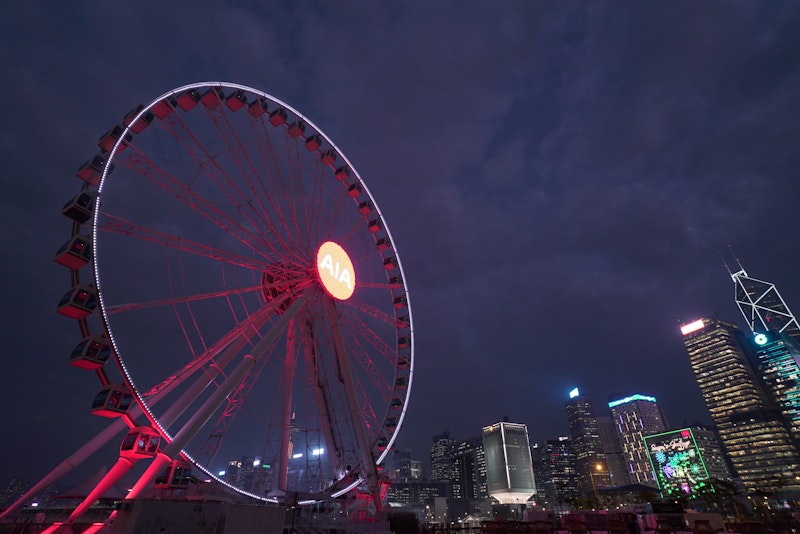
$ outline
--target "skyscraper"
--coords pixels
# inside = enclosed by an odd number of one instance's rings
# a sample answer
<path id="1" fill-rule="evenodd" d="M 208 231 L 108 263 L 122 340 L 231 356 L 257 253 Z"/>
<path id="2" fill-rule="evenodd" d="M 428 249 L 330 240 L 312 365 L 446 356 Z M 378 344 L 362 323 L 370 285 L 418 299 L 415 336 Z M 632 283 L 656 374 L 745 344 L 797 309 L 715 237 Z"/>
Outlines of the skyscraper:
<path id="1" fill-rule="evenodd" d="M 637 394 L 611 400 L 608 404 L 618 431 L 631 483 L 651 486 L 655 488 L 657 484 L 643 440 L 644 435 L 656 434 L 666 430 L 666 422 L 662 410 L 654 397 Z"/>
<path id="2" fill-rule="evenodd" d="M 395 482 L 408 482 L 412 480 L 412 465 L 411 450 L 405 449 L 395 449 L 391 458 L 391 474 Z"/>
<path id="3" fill-rule="evenodd" d="M 712 482 L 719 480 L 730 483 L 734 482 L 734 476 L 731 469 L 718 434 L 715 428 L 705 425 L 696 424 L 690 427 L 698 448 L 702 454 L 708 474 Z"/>
<path id="4" fill-rule="evenodd" d="M 794 338 L 786 334 L 773 331 L 754 335 L 752 342 L 754 356 L 754 364 L 763 383 L 780 413 L 786 425 L 796 444 L 800 443 L 800 343 Z"/>
<path id="5" fill-rule="evenodd" d="M 432 445 L 430 451 L 431 471 L 430 478 L 431 482 L 438 482 L 445 483 L 449 486 L 453 476 L 453 450 L 455 442 L 448 430 L 441 434 L 434 436 Z"/>
<path id="6" fill-rule="evenodd" d="M 577 497 L 579 493 L 574 461 L 574 455 L 571 441 L 566 435 L 554 440 L 547 440 L 532 447 L 532 454 L 534 470 L 536 474 L 537 500 L 541 499 L 552 506 L 561 505 L 571 499 Z"/>
<path id="7" fill-rule="evenodd" d="M 609 472 L 610 482 L 612 486 L 623 486 L 630 483 L 629 475 L 629 471 L 618 433 L 614 420 L 609 416 L 597 416 L 598 430 Z"/>
<path id="8" fill-rule="evenodd" d="M 575 467 L 578 477 L 579 486 L 584 494 L 593 494 L 599 487 L 606 487 L 611 485 L 609 470 L 600 437 L 598 425 L 589 396 L 581 395 L 578 388 L 574 388 L 570 393 L 565 405 L 568 423 L 572 440 L 572 446 L 575 458 Z"/>
<path id="9" fill-rule="evenodd" d="M 703 318 L 680 326 L 695 378 L 734 468 L 748 491 L 772 491 L 777 487 L 799 489 L 795 475 L 800 472 L 800 455 L 781 417 L 759 379 L 747 354 L 747 342 L 744 335 L 735 325 L 716 319 Z"/>
<path id="10" fill-rule="evenodd" d="M 502 504 L 524 504 L 536 491 L 532 467 L 531 453 L 526 425 L 507 422 L 501 422 L 483 428 L 483 443 L 486 460 L 487 486 L 489 495 Z"/>
<path id="11" fill-rule="evenodd" d="M 486 466 L 482 438 L 479 436 L 462 441 L 454 447 L 453 463 L 452 497 L 466 499 L 483 499 L 488 498 L 486 483 Z"/>

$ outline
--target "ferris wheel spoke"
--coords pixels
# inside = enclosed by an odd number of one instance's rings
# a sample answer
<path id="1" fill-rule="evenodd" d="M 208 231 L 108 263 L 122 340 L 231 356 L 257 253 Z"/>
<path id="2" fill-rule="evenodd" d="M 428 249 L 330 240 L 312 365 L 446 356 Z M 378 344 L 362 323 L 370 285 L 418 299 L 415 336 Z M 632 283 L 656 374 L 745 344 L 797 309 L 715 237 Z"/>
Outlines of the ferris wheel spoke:
<path id="1" fill-rule="evenodd" d="M 268 191 L 263 188 L 259 192 L 255 186 L 255 182 L 262 183 L 259 172 L 232 125 L 225 106 L 216 106 L 212 108 L 204 107 L 205 112 L 215 125 L 218 132 L 225 143 L 229 153 L 235 163 L 241 177 L 249 190 L 249 197 L 240 190 L 240 195 L 265 223 L 274 228 L 269 216 L 269 212 L 263 204 L 261 198 Z"/>
<path id="2" fill-rule="evenodd" d="M 248 401 L 248 397 L 271 358 L 269 356 L 273 350 L 273 346 L 269 346 L 267 351 L 260 356 L 234 392 L 230 394 L 226 400 L 226 404 L 216 421 L 206 441 L 199 449 L 206 451 L 206 465 L 211 464 L 228 430 L 235 420 L 238 413 L 244 410 Z M 225 366 L 229 362 L 221 362 L 220 366 Z"/>
<path id="3" fill-rule="evenodd" d="M 388 325 L 396 326 L 397 321 L 393 316 L 361 300 L 351 299 L 343 302 L 345 305 L 366 315 L 375 318 Z M 363 285 L 360 281 L 359 286 Z"/>
<path id="4" fill-rule="evenodd" d="M 363 368 L 376 378 L 381 376 L 376 366 L 368 354 L 377 352 L 384 356 L 387 362 L 393 367 L 397 364 L 397 353 L 386 341 L 357 317 L 349 314 L 347 320 L 352 342 L 361 349 L 356 351 Z M 364 346 L 362 341 L 374 350 L 369 351 Z M 392 389 L 387 387 L 390 393 Z"/>
<path id="5" fill-rule="evenodd" d="M 314 326 L 310 318 L 306 317 L 302 326 L 302 332 L 303 354 L 307 368 L 311 374 L 313 395 L 317 409 L 317 413 L 332 472 L 338 477 L 343 476 L 343 460 L 344 454 L 341 436 L 337 433 L 338 426 L 335 419 L 332 399 L 326 374 L 322 368 L 322 363 L 319 359 L 320 349 L 314 335 Z"/>
<path id="6" fill-rule="evenodd" d="M 293 385 L 296 365 L 295 329 L 292 321 L 287 331 L 285 357 L 281 375 L 280 387 L 282 388 L 282 396 L 280 404 L 280 435 L 278 461 L 278 476 L 274 481 L 273 491 L 286 493 L 290 451 L 290 432 L 292 420 Z"/>
<path id="7" fill-rule="evenodd" d="M 302 236 L 297 221 L 298 216 L 297 209 L 298 198 L 302 201 L 303 197 L 296 182 L 291 175 L 292 168 L 284 162 L 278 156 L 274 142 L 269 132 L 269 128 L 264 121 L 251 121 L 258 149 L 261 156 L 264 172 L 268 185 L 261 182 L 262 190 L 271 210 L 275 212 L 284 234 L 295 242 L 299 242 Z M 281 136 L 286 148 L 281 149 L 284 154 L 290 150 L 292 140 L 288 134 L 284 131 Z"/>
<path id="8" fill-rule="evenodd" d="M 347 408 L 349 416 L 348 421 L 355 434 L 357 449 L 357 454 L 368 481 L 373 484 L 377 482 L 377 471 L 371 448 L 361 414 L 361 410 L 359 406 L 354 383 L 350 367 L 349 357 L 347 353 L 341 326 L 341 318 L 336 309 L 332 298 L 325 298 L 327 316 L 331 329 L 336 361 L 338 365 L 344 391 Z"/>
<path id="9" fill-rule="evenodd" d="M 257 120 L 251 117 L 250 122 L 252 131 L 256 140 L 256 145 L 260 155 L 264 173 L 258 173 L 258 184 L 261 191 L 261 195 L 269 204 L 269 210 L 264 210 L 270 220 L 270 228 L 276 236 L 282 234 L 288 236 L 293 235 L 286 223 L 288 215 L 284 213 L 286 207 L 280 203 L 273 197 L 273 190 L 281 189 L 285 198 L 290 198 L 286 193 L 286 185 L 283 179 L 283 173 L 281 168 L 277 163 L 277 158 L 272 144 L 272 140 L 267 131 L 267 126 L 263 120 Z M 280 223 L 280 231 L 269 216 L 270 210 Z M 277 181 L 271 185 L 280 187 L 270 187 L 264 182 L 263 175 L 272 182 Z"/>
<path id="10" fill-rule="evenodd" d="M 292 143 L 291 152 L 294 164 L 289 167 L 295 170 L 297 175 L 294 181 L 300 184 L 300 195 L 307 200 L 301 203 L 302 213 L 297 216 L 298 226 L 301 221 L 305 223 L 305 228 L 298 231 L 300 235 L 311 237 L 319 234 L 311 230 L 312 226 L 311 221 L 319 218 L 318 214 L 324 212 L 321 208 L 320 196 L 324 182 L 320 176 L 316 175 L 309 169 L 305 168 L 302 162 L 300 143 L 296 140 Z M 316 178 L 310 182 L 311 187 L 306 189 L 305 185 L 306 181 L 303 176 L 305 173 Z M 301 135 L 299 139 L 304 139 Z"/>
<path id="11" fill-rule="evenodd" d="M 172 114 L 162 125 L 177 141 L 192 158 L 195 164 L 211 182 L 228 200 L 238 214 L 246 219 L 249 226 L 256 228 L 264 226 L 273 227 L 266 211 L 260 205 L 259 196 L 255 194 L 247 195 L 231 177 L 231 172 L 220 163 L 218 156 L 212 153 L 192 131 L 178 114 Z M 240 179 L 250 183 L 250 179 L 241 164 L 226 133 L 219 124 L 219 109 L 224 106 L 216 106 L 213 110 L 203 106 L 207 114 L 215 124 L 219 133 L 236 165 L 234 171 Z M 286 242 L 282 242 L 279 235 L 271 234 L 279 240 L 278 246 L 284 250 L 289 249 Z M 262 232 L 259 237 L 270 246 L 268 235 Z M 270 248 L 277 249 L 274 244 Z"/>
<path id="12" fill-rule="evenodd" d="M 229 265 L 242 267 L 252 270 L 263 271 L 269 264 L 260 259 L 255 259 L 235 254 L 231 252 L 192 241 L 182 237 L 162 232 L 130 222 L 122 218 L 106 213 L 102 213 L 102 221 L 98 221 L 98 229 L 110 233 L 118 234 L 153 243 L 164 248 L 175 249 L 198 256 L 216 260 Z"/>
<path id="13" fill-rule="evenodd" d="M 367 429 L 371 431 L 370 438 L 381 430 L 378 419 L 374 410 L 373 404 L 370 400 L 370 396 L 367 392 L 362 381 L 356 379 L 356 392 L 359 399 L 359 405 L 361 408 L 361 414 L 362 418 L 366 423 Z"/>
<path id="14" fill-rule="evenodd" d="M 301 227 L 301 221 L 305 220 L 305 215 L 308 201 L 305 190 L 305 186 L 301 170 L 296 162 L 297 156 L 299 149 L 297 138 L 289 135 L 287 131 L 283 136 L 284 138 L 285 148 L 283 152 L 287 155 L 287 171 L 290 187 L 288 191 L 290 195 L 288 203 L 294 235 L 299 239 L 307 235 Z M 296 202 L 292 202 L 293 197 L 299 200 Z"/>
<path id="15" fill-rule="evenodd" d="M 216 205 L 176 178 L 165 169 L 159 166 L 132 144 L 129 149 L 125 151 L 121 163 L 131 170 L 145 177 L 179 201 L 213 223 L 221 229 L 257 253 L 268 258 L 262 250 L 267 244 L 262 235 L 258 235 L 243 227 L 239 222 L 223 212 Z"/>
<path id="16" fill-rule="evenodd" d="M 359 287 L 362 288 L 378 289 L 383 290 L 388 290 L 395 289 L 399 286 L 393 283 L 379 282 L 369 282 L 359 281 Z M 383 315 L 388 315 L 387 313 Z"/>
<path id="17" fill-rule="evenodd" d="M 258 291 L 262 291 L 265 286 L 257 285 L 257 286 L 229 289 L 201 294 L 189 295 L 138 303 L 120 304 L 107 307 L 107 313 L 114 314 L 164 306 L 174 306 L 179 304 L 212 299 L 243 293 L 253 293 Z"/>
<path id="18" fill-rule="evenodd" d="M 319 224 L 320 228 L 334 228 L 339 226 L 339 223 L 350 210 L 356 211 L 357 207 L 352 206 L 354 200 L 347 195 L 335 195 L 329 199 L 330 204 L 334 208 L 328 210 L 326 219 L 319 218 Z M 366 222 L 363 216 L 354 218 L 354 221 L 348 224 L 343 232 L 341 242 L 348 242 L 352 241 L 355 234 L 359 229 L 363 231 Z M 346 205 L 351 203 L 351 207 Z"/>
<path id="19" fill-rule="evenodd" d="M 148 390 L 143 396 L 149 400 L 157 399 L 167 394 L 198 370 L 211 363 L 220 353 L 227 354 L 221 360 L 213 363 L 210 367 L 220 368 L 228 364 L 233 356 L 244 348 L 253 339 L 275 311 L 273 307 L 265 306 L 251 315 L 224 334 L 203 353 L 177 370 L 160 383 Z"/>
<path id="20" fill-rule="evenodd" d="M 392 388 L 386 381 L 367 351 L 360 341 L 362 339 L 366 341 L 373 347 L 385 349 L 384 356 L 394 365 L 396 359 L 384 341 L 363 325 L 357 325 L 354 327 L 357 331 L 359 339 L 354 339 L 350 353 L 354 355 L 354 359 L 359 363 L 361 369 L 368 377 L 372 379 L 373 384 L 380 394 L 384 401 L 388 402 L 392 395 Z"/>
<path id="21" fill-rule="evenodd" d="M 243 336 L 230 343 L 216 362 L 211 356 L 196 360 L 182 370 L 181 380 L 185 379 L 192 374 L 201 369 L 205 370 L 185 392 L 169 408 L 158 421 L 161 428 L 169 427 L 199 398 L 200 393 L 224 375 L 224 370 L 251 341 L 251 337 Z M 247 357 L 252 358 L 253 364 L 265 360 L 265 356 L 274 346 L 280 334 L 286 330 L 288 322 L 305 306 L 307 298 L 305 293 L 295 299 L 291 306 L 272 324 L 267 332 L 249 349 Z M 266 323 L 266 319 L 262 318 L 246 326 L 248 328 L 257 330 Z M 223 339 L 230 339 L 230 333 Z M 239 336 L 247 330 L 238 332 Z M 166 392 L 158 391 L 162 396 Z M 221 341 L 214 345 L 220 345 Z M 247 375 L 246 371 L 242 379 Z"/>
<path id="22" fill-rule="evenodd" d="M 226 397 L 224 406 L 214 425 L 210 434 L 206 441 L 199 449 L 206 452 L 204 460 L 205 465 L 209 465 L 213 462 L 226 434 L 233 423 L 237 414 L 242 410 L 248 394 L 260 372 L 251 368 L 238 386 Z"/>

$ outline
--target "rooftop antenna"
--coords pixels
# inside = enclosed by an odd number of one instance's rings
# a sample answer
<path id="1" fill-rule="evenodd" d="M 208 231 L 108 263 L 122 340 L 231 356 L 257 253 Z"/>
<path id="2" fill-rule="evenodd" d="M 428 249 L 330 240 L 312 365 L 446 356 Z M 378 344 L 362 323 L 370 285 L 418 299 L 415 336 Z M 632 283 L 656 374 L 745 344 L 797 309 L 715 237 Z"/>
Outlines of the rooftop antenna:
<path id="1" fill-rule="evenodd" d="M 733 248 L 732 244 L 728 244 L 728 248 L 731 255 L 740 269 L 736 272 L 732 272 L 724 258 L 723 259 L 723 263 L 731 276 L 734 280 L 735 283 L 737 279 L 736 277 L 740 275 L 746 277 L 747 273 L 742 265 Z"/>

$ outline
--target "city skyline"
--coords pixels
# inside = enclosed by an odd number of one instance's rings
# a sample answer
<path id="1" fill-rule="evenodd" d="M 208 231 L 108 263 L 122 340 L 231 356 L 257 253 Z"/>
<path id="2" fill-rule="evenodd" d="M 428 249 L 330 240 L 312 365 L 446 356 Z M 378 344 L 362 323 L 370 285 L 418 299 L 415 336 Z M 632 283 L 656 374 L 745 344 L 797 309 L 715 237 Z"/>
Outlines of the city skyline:
<path id="1" fill-rule="evenodd" d="M 13 83 L 5 85 L 8 127 L 0 140 L 4 172 L 5 249 L 4 371 L 0 376 L 1 424 L 14 434 L 4 445 L 0 481 L 16 476 L 34 482 L 108 423 L 88 412 L 99 385 L 95 377 L 66 363 L 79 338 L 73 322 L 55 313 L 58 300 L 70 286 L 69 273 L 52 261 L 57 248 L 69 237 L 70 223 L 59 211 L 78 186 L 77 167 L 97 152 L 97 139 L 137 105 L 184 84 L 208 79 L 243 83 L 278 96 L 313 120 L 343 149 L 376 198 L 402 259 L 414 315 L 415 375 L 405 420 L 395 445 L 421 454 L 444 429 L 460 440 L 505 417 L 526 425 L 532 442 L 569 434 L 563 403 L 576 385 L 599 409 L 611 394 L 627 392 L 656 396 L 673 427 L 692 419 L 711 422 L 687 358 L 677 323 L 714 315 L 742 325 L 732 282 L 719 257 L 731 245 L 751 276 L 776 283 L 789 306 L 800 307 L 800 280 L 793 274 L 800 257 L 796 238 L 775 228 L 793 228 L 800 195 L 796 141 L 800 136 L 800 69 L 796 56 L 800 6 L 789 2 L 721 3 L 546 3 L 508 2 L 502 8 L 476 3 L 320 6 L 310 2 L 276 6 L 177 5 L 174 21 L 151 16 L 163 6 L 60 6 L 31 2 L 17 5 L 0 23 L 1 62 Z M 113 462 L 122 436 L 86 466 L 92 472 Z"/>

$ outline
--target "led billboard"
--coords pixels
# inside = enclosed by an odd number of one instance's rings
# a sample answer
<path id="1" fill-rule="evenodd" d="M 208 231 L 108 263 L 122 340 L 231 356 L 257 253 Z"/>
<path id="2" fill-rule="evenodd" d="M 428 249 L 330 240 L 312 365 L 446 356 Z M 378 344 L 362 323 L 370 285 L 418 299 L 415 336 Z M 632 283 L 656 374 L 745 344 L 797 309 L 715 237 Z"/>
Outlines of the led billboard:
<path id="1" fill-rule="evenodd" d="M 692 494 L 709 487 L 709 475 L 693 433 L 690 428 L 681 429 L 644 437 L 645 446 L 648 453 L 655 477 L 662 492 L 669 494 L 680 492 L 687 494 Z"/>

